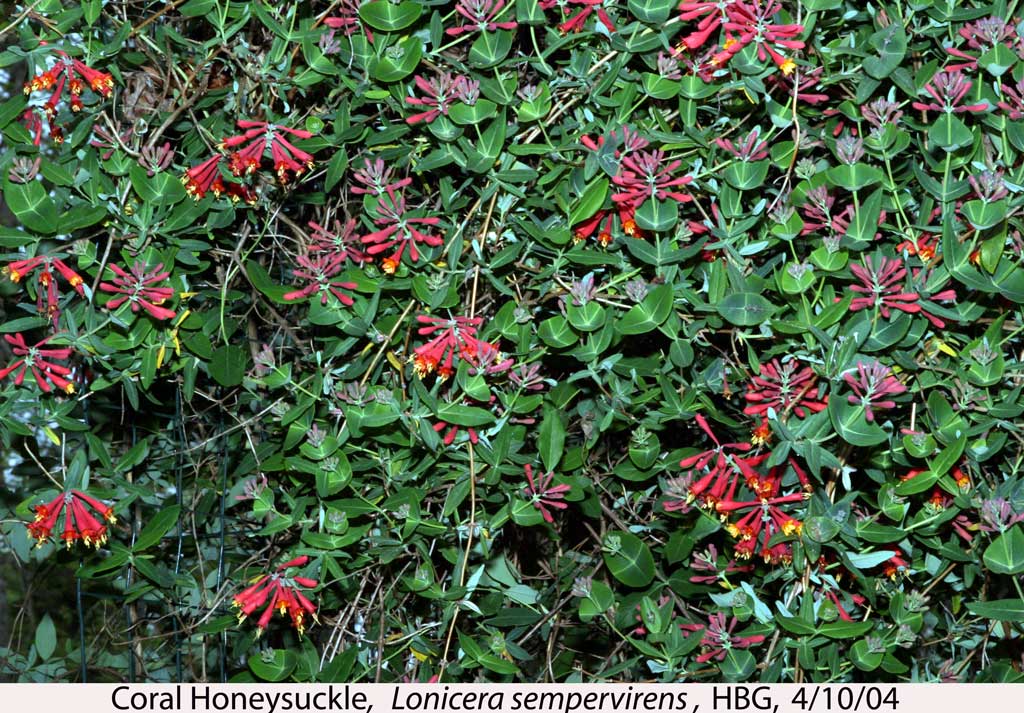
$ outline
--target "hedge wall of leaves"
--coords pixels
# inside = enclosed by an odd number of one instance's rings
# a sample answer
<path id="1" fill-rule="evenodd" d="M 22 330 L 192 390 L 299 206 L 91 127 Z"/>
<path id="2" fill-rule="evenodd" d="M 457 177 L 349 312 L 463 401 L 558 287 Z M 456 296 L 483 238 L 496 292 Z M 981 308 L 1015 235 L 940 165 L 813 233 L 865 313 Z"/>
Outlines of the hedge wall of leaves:
<path id="1" fill-rule="evenodd" d="M 1020 681 L 1024 676 L 1024 313 L 1024 10 L 1005 2 L 794 0 L 344 0 L 308 2 L 43 0 L 0 4 L 0 252 L 0 402 L 3 484 L 0 512 L 0 676 L 7 680 L 586 681 Z"/>

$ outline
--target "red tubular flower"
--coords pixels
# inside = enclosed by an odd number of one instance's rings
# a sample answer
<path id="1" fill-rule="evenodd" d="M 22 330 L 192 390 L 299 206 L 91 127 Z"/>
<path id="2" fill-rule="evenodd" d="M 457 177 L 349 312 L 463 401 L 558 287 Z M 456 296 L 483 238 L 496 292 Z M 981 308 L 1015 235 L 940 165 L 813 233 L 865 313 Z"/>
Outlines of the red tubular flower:
<path id="1" fill-rule="evenodd" d="M 288 577 L 282 572 L 288 568 L 302 566 L 308 562 L 308 556 L 301 556 L 279 566 L 273 574 L 265 574 L 257 578 L 255 582 L 238 593 L 232 600 L 232 605 L 239 610 L 237 620 L 241 623 L 258 609 L 266 604 L 257 622 L 257 638 L 263 633 L 269 624 L 275 610 L 290 617 L 292 625 L 301 637 L 304 633 L 307 615 L 317 622 L 317 607 L 298 588 L 311 589 L 319 585 L 319 581 L 300 576 Z"/>
<path id="2" fill-rule="evenodd" d="M 14 261 L 3 268 L 3 272 L 8 275 L 12 282 L 18 282 L 38 269 L 37 308 L 41 314 L 45 314 L 52 319 L 55 328 L 58 324 L 60 313 L 58 284 L 53 274 L 55 270 L 80 296 L 84 295 L 83 279 L 61 259 L 47 256 L 36 256 L 30 258 Z"/>
<path id="3" fill-rule="evenodd" d="M 461 427 L 456 425 L 452 425 L 445 422 L 439 422 L 432 425 L 433 430 L 439 434 L 445 432 L 442 441 L 445 446 L 451 445 L 455 440 Z M 475 429 L 467 427 L 466 430 L 469 441 L 475 446 L 479 442 L 479 438 Z"/>
<path id="4" fill-rule="evenodd" d="M 730 140 L 717 137 L 714 141 L 719 147 L 728 152 L 743 162 L 759 161 L 768 157 L 768 142 L 764 140 L 759 141 L 760 133 L 759 129 L 754 129 L 737 145 Z"/>
<path id="5" fill-rule="evenodd" d="M 545 521 L 549 523 L 553 523 L 553 517 L 548 508 L 553 508 L 563 510 L 569 505 L 564 501 L 565 494 L 571 490 L 571 486 L 567 484 L 562 484 L 555 486 L 551 486 L 554 476 L 551 472 L 539 476 L 535 482 L 531 464 L 525 464 L 524 469 L 528 483 L 523 492 L 531 500 L 533 505 L 540 511 Z"/>
<path id="6" fill-rule="evenodd" d="M 69 550 L 76 541 L 81 541 L 87 546 L 98 548 L 107 541 L 107 527 L 96 518 L 94 512 L 111 523 L 117 522 L 111 507 L 80 490 L 70 490 L 60 494 L 50 502 L 35 507 L 35 520 L 27 525 L 29 535 L 37 541 L 38 548 L 47 542 L 63 513 L 63 525 L 60 539 Z"/>
<path id="7" fill-rule="evenodd" d="M 335 280 L 336 276 L 342 271 L 347 258 L 346 254 L 325 253 L 313 256 L 305 255 L 298 256 L 297 261 L 300 267 L 292 271 L 295 276 L 309 282 L 305 287 L 285 294 L 283 298 L 287 300 L 296 300 L 319 293 L 321 304 L 326 305 L 330 294 L 335 296 L 343 305 L 350 306 L 354 303 L 353 299 L 341 290 L 351 291 L 357 288 L 357 283 Z"/>
<path id="8" fill-rule="evenodd" d="M 229 167 L 233 174 L 237 176 L 252 174 L 260 167 L 264 154 L 269 150 L 279 182 L 285 185 L 289 180 L 289 171 L 295 179 L 314 165 L 312 155 L 294 146 L 286 135 L 301 139 L 309 139 L 314 135 L 307 131 L 261 121 L 237 120 L 236 125 L 245 131 L 241 134 L 226 138 L 219 144 L 222 150 L 243 146 L 231 154 L 229 160 Z"/>
<path id="9" fill-rule="evenodd" d="M 891 558 L 883 564 L 883 571 L 885 576 L 895 581 L 899 574 L 905 574 L 908 567 L 909 563 L 905 560 L 897 553 L 893 553 Z"/>
<path id="10" fill-rule="evenodd" d="M 936 73 L 924 88 L 927 93 L 932 97 L 933 101 L 929 103 L 923 102 L 912 102 L 913 108 L 923 111 L 936 111 L 950 114 L 968 112 L 974 113 L 983 112 L 989 109 L 989 104 L 985 102 L 965 106 L 961 102 L 972 87 L 972 83 L 965 75 L 958 71 L 948 71 L 944 70 Z"/>
<path id="11" fill-rule="evenodd" d="M 624 157 L 621 162 L 620 173 L 612 179 L 613 183 L 623 190 L 612 195 L 612 200 L 617 204 L 637 207 L 649 198 L 656 198 L 660 200 L 672 199 L 682 203 L 693 199 L 690 195 L 671 190 L 688 184 L 692 181 L 692 176 L 674 177 L 671 173 L 683 164 L 681 160 L 666 162 L 663 150 L 639 151 Z"/>
<path id="12" fill-rule="evenodd" d="M 756 44 L 758 60 L 765 61 L 768 57 L 777 65 L 784 75 L 789 75 L 797 66 L 793 60 L 782 55 L 780 49 L 802 49 L 804 45 L 803 41 L 795 39 L 804 29 L 802 25 L 787 25 L 771 23 L 771 19 L 781 10 L 781 4 L 776 0 L 744 2 L 737 0 L 725 8 L 728 19 L 722 24 L 727 33 L 734 33 L 724 45 L 722 51 L 715 55 L 716 64 L 723 65 L 750 43 Z"/>
<path id="13" fill-rule="evenodd" d="M 737 0 L 725 0 L 721 2 L 707 1 L 693 2 L 682 2 L 679 6 L 681 13 L 679 19 L 684 22 L 688 22 L 701 18 L 694 31 L 682 39 L 682 45 L 691 50 L 697 49 L 705 45 L 713 33 L 721 29 L 724 22 L 728 19 L 727 10 Z"/>
<path id="14" fill-rule="evenodd" d="M 971 50 L 971 54 L 957 47 L 946 47 L 947 54 L 966 61 L 945 67 L 947 71 L 977 70 L 980 57 L 1000 44 L 1019 53 L 1021 46 L 1021 41 L 1013 24 L 997 16 L 991 16 L 966 24 L 959 28 L 958 33 L 966 41 L 962 47 Z"/>
<path id="15" fill-rule="evenodd" d="M 105 98 L 109 98 L 113 90 L 113 79 L 111 75 L 91 68 L 79 60 L 71 58 L 65 51 L 53 49 L 57 57 L 55 63 L 49 70 L 31 78 L 24 86 L 25 94 L 45 90 L 53 90 L 43 109 L 51 118 L 55 115 L 65 88 L 69 88 L 71 108 L 73 112 L 83 108 L 80 97 L 86 86 Z"/>
<path id="16" fill-rule="evenodd" d="M 810 367 L 799 368 L 801 364 L 794 359 L 781 364 L 777 358 L 760 366 L 760 376 L 755 376 L 745 395 L 749 405 L 744 409 L 744 413 L 750 415 L 765 415 L 770 407 L 782 414 L 792 411 L 798 418 L 803 418 L 810 413 L 816 413 L 825 409 L 828 397 L 821 394 L 822 389 L 817 386 L 817 377 Z"/>
<path id="17" fill-rule="evenodd" d="M 869 423 L 874 421 L 874 410 L 881 409 L 889 409 L 895 407 L 895 402 L 884 397 L 897 395 L 905 392 L 907 388 L 893 376 L 890 368 L 878 362 L 867 364 L 859 361 L 856 366 L 857 376 L 850 372 L 844 375 L 844 379 L 854 393 L 848 396 L 848 403 L 864 406 L 866 419 Z"/>
<path id="18" fill-rule="evenodd" d="M 40 146 L 42 137 L 42 121 L 38 113 L 32 109 L 26 109 L 22 115 L 22 124 L 31 135 L 33 145 Z"/>
<path id="19" fill-rule="evenodd" d="M 692 632 L 702 631 L 703 635 L 701 640 L 702 652 L 696 658 L 697 663 L 705 663 L 712 660 L 723 661 L 731 648 L 747 648 L 763 642 L 765 638 L 762 634 L 742 637 L 733 634 L 738 622 L 737 617 L 732 617 L 727 627 L 726 616 L 723 611 L 710 615 L 707 625 L 686 624 L 681 627 Z"/>
<path id="20" fill-rule="evenodd" d="M 877 267 L 869 254 L 862 259 L 863 265 L 851 264 L 850 269 L 854 276 L 860 280 L 860 285 L 851 285 L 849 290 L 866 296 L 854 298 L 850 305 L 850 312 L 872 307 L 877 307 L 881 315 L 887 319 L 890 315 L 890 310 L 895 309 L 912 314 L 920 312 L 922 308 L 918 303 L 919 295 L 914 292 L 903 292 L 900 284 L 908 273 L 902 261 L 897 258 L 879 257 Z"/>
<path id="21" fill-rule="evenodd" d="M 455 355 L 473 365 L 478 365 L 482 345 L 487 343 L 476 338 L 476 331 L 482 322 L 480 318 L 457 317 L 449 319 L 419 315 L 416 320 L 425 325 L 417 330 L 420 335 L 434 335 L 432 339 L 424 345 L 416 348 L 411 359 L 416 374 L 421 378 L 435 371 L 442 380 L 449 378 L 454 372 Z"/>
<path id="22" fill-rule="evenodd" d="M 420 76 L 414 77 L 414 83 L 425 96 L 421 98 L 413 96 L 409 96 L 405 98 L 406 103 L 414 106 L 429 107 L 426 111 L 405 118 L 409 125 L 421 122 L 431 123 L 440 115 L 447 116 L 450 105 L 461 96 L 466 79 L 462 76 L 454 76 L 449 72 L 440 73 L 435 79 L 428 80 Z"/>
<path id="23" fill-rule="evenodd" d="M 400 194 L 390 194 L 389 199 L 379 198 L 377 209 L 379 216 L 374 222 L 382 229 L 361 237 L 361 242 L 370 246 L 367 250 L 368 255 L 376 255 L 389 249 L 396 248 L 394 253 L 382 261 L 382 269 L 389 274 L 393 274 L 400 263 L 406 249 L 408 247 L 410 259 L 414 262 L 418 261 L 420 256 L 417 244 L 435 247 L 443 245 L 442 236 L 422 232 L 417 225 L 435 226 L 440 223 L 439 217 L 427 217 L 419 218 L 407 216 L 404 197 Z"/>
<path id="24" fill-rule="evenodd" d="M 324 252 L 329 254 L 342 256 L 345 260 L 349 260 L 361 265 L 370 258 L 362 251 L 356 231 L 357 224 L 355 219 L 350 219 L 343 223 L 339 220 L 335 220 L 333 231 L 328 229 L 312 221 L 308 221 L 308 226 L 313 229 L 312 242 L 309 248 L 310 252 Z"/>
<path id="25" fill-rule="evenodd" d="M 107 303 L 108 309 L 116 309 L 127 301 L 131 304 L 132 312 L 137 313 L 141 307 L 153 317 L 160 320 L 172 319 L 175 315 L 175 311 L 159 306 L 174 295 L 174 289 L 167 287 L 155 287 L 154 284 L 169 278 L 170 272 L 163 271 L 163 265 L 159 264 L 150 269 L 140 260 L 132 265 L 130 273 L 113 264 L 108 266 L 115 275 L 112 283 L 102 282 L 99 289 L 105 292 L 122 295 L 111 299 Z"/>
<path id="26" fill-rule="evenodd" d="M 1014 88 L 1002 83 L 1001 87 L 1004 97 L 1003 101 L 998 102 L 997 106 L 1008 114 L 1009 118 L 1015 121 L 1024 117 L 1024 79 L 1016 83 Z"/>
<path id="27" fill-rule="evenodd" d="M 578 32 L 582 30 L 591 14 L 596 12 L 598 19 L 609 33 L 614 33 L 617 29 L 613 21 L 603 6 L 605 0 L 540 0 L 539 5 L 543 10 L 547 10 L 560 7 L 564 16 L 573 15 L 558 25 L 558 29 L 563 35 L 572 32 Z M 581 7 L 578 12 L 573 6 Z"/>
<path id="28" fill-rule="evenodd" d="M 608 211 L 603 210 L 599 210 L 595 215 L 588 219 L 583 221 L 575 226 L 573 232 L 573 239 L 574 243 L 580 243 L 596 232 L 598 232 L 596 240 L 602 247 L 607 247 L 612 241 L 612 236 L 611 232 L 614 219 L 614 214 Z M 598 231 L 598 225 L 602 225 L 600 231 Z"/>
<path id="29" fill-rule="evenodd" d="M 829 101 L 830 97 L 817 87 L 821 84 L 824 67 L 817 67 L 812 69 L 801 68 L 800 72 L 782 73 L 774 73 L 765 79 L 766 84 L 771 88 L 778 91 L 786 97 L 795 97 L 795 101 L 814 106 Z"/>
<path id="30" fill-rule="evenodd" d="M 213 156 L 200 164 L 186 171 L 181 181 L 185 186 L 186 192 L 196 200 L 202 199 L 211 190 L 218 198 L 225 190 L 224 182 L 220 174 L 219 167 L 224 157 L 218 154 Z"/>
<path id="31" fill-rule="evenodd" d="M 327 27 L 336 30 L 341 30 L 345 36 L 351 36 L 359 28 L 362 26 L 370 43 L 374 42 L 374 38 L 372 33 L 361 21 L 358 13 L 360 0 L 341 0 L 337 5 L 337 10 L 339 14 L 337 16 L 325 18 L 324 23 Z"/>
<path id="32" fill-rule="evenodd" d="M 631 152 L 646 148 L 650 143 L 641 135 L 627 126 L 623 126 L 619 129 L 614 129 L 609 132 L 607 139 L 614 142 L 616 147 L 614 151 L 615 158 L 621 158 Z M 585 135 L 580 138 L 580 143 L 593 152 L 597 152 L 605 145 L 606 136 L 598 136 L 597 141 Z"/>
<path id="33" fill-rule="evenodd" d="M 353 178 L 365 187 L 354 186 L 350 189 L 352 193 L 360 195 L 370 194 L 380 197 L 399 190 L 412 183 L 412 178 L 408 177 L 395 181 L 392 175 L 394 169 L 387 167 L 382 159 L 378 158 L 373 162 L 364 158 L 364 168 L 353 171 Z"/>
<path id="34" fill-rule="evenodd" d="M 919 295 L 922 315 L 937 328 L 944 328 L 946 321 L 931 313 L 935 303 L 952 301 L 956 299 L 956 293 L 954 289 L 943 289 L 945 281 L 938 285 L 933 284 L 929 286 L 932 277 L 935 273 L 933 269 L 914 268 L 911 272 L 912 280 Z"/>
<path id="35" fill-rule="evenodd" d="M 8 367 L 0 370 L 0 380 L 11 374 L 15 374 L 14 383 L 19 386 L 23 383 L 26 372 L 30 371 L 40 389 L 45 393 L 49 393 L 54 385 L 69 394 L 74 393 L 74 383 L 67 378 L 71 373 L 71 368 L 52 362 L 51 359 L 68 359 L 72 351 L 71 348 L 43 348 L 52 336 L 44 339 L 29 348 L 22 334 L 5 334 L 4 339 L 9 343 L 16 358 Z"/>
<path id="36" fill-rule="evenodd" d="M 468 20 L 468 24 L 447 29 L 445 34 L 456 36 L 465 33 L 492 31 L 499 29 L 511 30 L 517 27 L 517 23 L 513 21 L 494 22 L 503 13 L 505 6 L 504 0 L 459 0 L 454 10 Z"/>

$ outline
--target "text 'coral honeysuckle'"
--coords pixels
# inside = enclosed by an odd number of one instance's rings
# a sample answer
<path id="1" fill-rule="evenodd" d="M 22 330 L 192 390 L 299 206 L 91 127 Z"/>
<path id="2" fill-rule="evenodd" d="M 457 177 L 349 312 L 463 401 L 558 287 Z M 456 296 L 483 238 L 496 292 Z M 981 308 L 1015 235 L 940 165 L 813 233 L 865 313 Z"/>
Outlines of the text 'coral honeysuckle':
<path id="1" fill-rule="evenodd" d="M 79 490 L 70 490 L 61 493 L 51 501 L 45 504 L 35 506 L 35 520 L 27 525 L 28 534 L 37 541 L 37 547 L 42 547 L 49 539 L 54 530 L 58 528 L 58 521 L 62 519 L 62 526 L 59 538 L 69 550 L 76 541 L 98 548 L 107 541 L 108 534 L 103 519 L 112 524 L 117 522 L 112 507 Z"/>
<path id="2" fill-rule="evenodd" d="M 274 573 L 260 575 L 252 585 L 244 589 L 233 598 L 232 605 L 239 609 L 238 620 L 240 624 L 258 609 L 266 604 L 257 622 L 257 637 L 263 633 L 269 624 L 275 611 L 279 611 L 281 615 L 290 617 L 292 625 L 301 636 L 305 630 L 308 616 L 318 623 L 317 608 L 298 588 L 312 589 L 319 585 L 319 581 L 301 576 L 286 576 L 285 571 L 290 568 L 306 566 L 310 558 L 304 555 L 295 558 L 279 566 Z"/>
<path id="3" fill-rule="evenodd" d="M 45 347 L 52 336 L 45 338 L 32 346 L 28 346 L 22 334 L 5 334 L 4 339 L 11 347 L 15 360 L 8 366 L 0 371 L 0 380 L 14 373 L 14 383 L 19 386 L 23 383 L 26 373 L 30 371 L 40 389 L 45 393 L 51 392 L 54 386 L 69 394 L 74 392 L 74 383 L 68 378 L 72 371 L 70 367 L 52 362 L 53 359 L 68 360 L 73 350 L 69 347 Z"/>
<path id="4" fill-rule="evenodd" d="M 159 264 L 150 269 L 144 262 L 136 261 L 128 272 L 113 263 L 107 267 L 115 274 L 112 283 L 102 282 L 99 290 L 119 295 L 106 302 L 109 309 L 116 309 L 126 302 L 130 303 L 132 312 L 138 312 L 141 307 L 153 317 L 160 320 L 170 319 L 175 316 L 175 312 L 160 305 L 175 294 L 171 287 L 159 287 L 154 285 L 167 279 L 171 274 L 163 269 L 163 265 Z"/>

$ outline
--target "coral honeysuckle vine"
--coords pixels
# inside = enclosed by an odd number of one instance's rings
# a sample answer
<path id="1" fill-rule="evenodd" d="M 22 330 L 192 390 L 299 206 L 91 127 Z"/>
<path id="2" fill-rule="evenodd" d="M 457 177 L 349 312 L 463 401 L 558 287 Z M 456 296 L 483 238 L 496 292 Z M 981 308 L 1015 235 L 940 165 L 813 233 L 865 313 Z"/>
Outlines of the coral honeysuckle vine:
<path id="1" fill-rule="evenodd" d="M 0 681 L 584 681 L 1007 682 L 1024 680 L 1024 237 L 1024 16 L 1015 2 L 857 4 L 840 0 L 515 0 L 284 2 L 185 0 L 157 8 L 114 0 L 46 0 L 14 8 L 0 35 L 0 437 L 5 452 L 0 555 L 11 566 L 0 614 Z"/>

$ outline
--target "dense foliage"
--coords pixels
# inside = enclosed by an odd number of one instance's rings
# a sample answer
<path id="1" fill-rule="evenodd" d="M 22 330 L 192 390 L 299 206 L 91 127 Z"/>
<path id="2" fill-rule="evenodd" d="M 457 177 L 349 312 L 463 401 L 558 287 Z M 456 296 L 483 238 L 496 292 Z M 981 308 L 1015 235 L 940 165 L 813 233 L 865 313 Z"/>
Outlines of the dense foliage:
<path id="1" fill-rule="evenodd" d="M 0 676 L 21 680 L 497 680 L 1015 681 L 1024 678 L 1024 373 L 1024 30 L 1016 4 L 914 0 L 878 6 L 841 0 L 386 0 L 318 2 L 42 0 L 1 5 L 2 257 L 0 436 L 4 447 L 0 614 Z"/>

